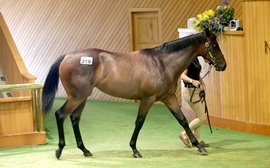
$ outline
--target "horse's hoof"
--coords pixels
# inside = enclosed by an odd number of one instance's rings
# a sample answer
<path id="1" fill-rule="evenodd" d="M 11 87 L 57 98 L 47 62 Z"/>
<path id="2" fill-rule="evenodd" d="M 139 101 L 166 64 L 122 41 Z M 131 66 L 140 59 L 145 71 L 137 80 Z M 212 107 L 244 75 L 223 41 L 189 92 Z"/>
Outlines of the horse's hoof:
<path id="1" fill-rule="evenodd" d="M 202 147 L 198 148 L 198 150 L 199 151 L 201 155 L 208 155 L 207 151 Z"/>
<path id="2" fill-rule="evenodd" d="M 142 158 L 142 156 L 139 152 L 137 153 L 133 153 L 133 157 L 136 158 Z"/>
<path id="3" fill-rule="evenodd" d="M 56 158 L 59 159 L 61 155 L 62 151 L 59 149 L 57 149 L 55 153 L 56 154 Z"/>
<path id="4" fill-rule="evenodd" d="M 89 151 L 88 150 L 84 152 L 84 156 L 86 157 L 90 157 L 94 155 Z"/>

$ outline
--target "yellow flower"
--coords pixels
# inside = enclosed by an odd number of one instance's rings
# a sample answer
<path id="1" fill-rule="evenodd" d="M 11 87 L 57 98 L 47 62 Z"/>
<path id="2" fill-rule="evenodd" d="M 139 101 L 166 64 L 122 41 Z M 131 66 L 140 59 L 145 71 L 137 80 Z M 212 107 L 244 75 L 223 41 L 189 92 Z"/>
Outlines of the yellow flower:
<path id="1" fill-rule="evenodd" d="M 202 14 L 197 15 L 198 20 L 203 21 L 201 20 L 209 21 L 213 16 L 214 18 L 215 14 L 214 10 L 211 9 L 211 10 L 204 11 Z"/>
<path id="2" fill-rule="evenodd" d="M 215 21 L 218 23 L 220 23 L 220 19 L 217 17 L 215 17 Z"/>
<path id="3" fill-rule="evenodd" d="M 210 9 L 212 10 L 209 10 L 209 16 L 212 17 L 216 14 L 215 13 L 214 10 Z"/>
<path id="4" fill-rule="evenodd" d="M 203 18 L 202 17 L 202 14 L 198 14 L 197 17 L 199 19 Z"/>
<path id="5" fill-rule="evenodd" d="M 208 17 L 205 13 L 202 18 L 202 20 L 208 20 Z"/>
<path id="6" fill-rule="evenodd" d="M 198 33 L 199 31 L 200 33 L 201 29 L 199 25 L 200 24 L 200 20 L 196 19 L 194 23 L 193 22 L 193 26 Z"/>

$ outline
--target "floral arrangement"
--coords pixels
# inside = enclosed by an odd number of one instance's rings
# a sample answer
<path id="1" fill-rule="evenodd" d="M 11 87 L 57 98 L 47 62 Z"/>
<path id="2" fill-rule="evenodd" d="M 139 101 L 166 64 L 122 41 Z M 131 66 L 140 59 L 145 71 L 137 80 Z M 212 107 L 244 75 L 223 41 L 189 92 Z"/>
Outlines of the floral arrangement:
<path id="1" fill-rule="evenodd" d="M 224 1 L 220 3 L 221 4 L 217 6 L 215 10 L 210 9 L 196 16 L 196 20 L 193 25 L 196 30 L 199 31 L 204 31 L 207 29 L 212 32 L 214 33 L 219 32 L 224 30 L 224 27 L 229 25 L 231 19 L 232 21 L 234 14 L 234 9 L 231 5 L 230 7 L 230 1 L 228 0 L 224 0 Z"/>

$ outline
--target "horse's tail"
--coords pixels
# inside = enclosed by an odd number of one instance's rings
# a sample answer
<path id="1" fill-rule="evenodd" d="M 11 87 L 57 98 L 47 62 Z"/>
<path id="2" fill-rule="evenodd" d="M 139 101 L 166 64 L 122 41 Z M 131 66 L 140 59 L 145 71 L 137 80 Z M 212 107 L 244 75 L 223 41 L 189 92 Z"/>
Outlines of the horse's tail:
<path id="1" fill-rule="evenodd" d="M 49 72 L 46 78 L 42 93 L 42 109 L 45 114 L 46 114 L 51 110 L 55 97 L 56 93 L 58 89 L 59 77 L 59 68 L 60 64 L 64 58 L 65 56 L 64 54 L 57 59 L 51 67 Z"/>

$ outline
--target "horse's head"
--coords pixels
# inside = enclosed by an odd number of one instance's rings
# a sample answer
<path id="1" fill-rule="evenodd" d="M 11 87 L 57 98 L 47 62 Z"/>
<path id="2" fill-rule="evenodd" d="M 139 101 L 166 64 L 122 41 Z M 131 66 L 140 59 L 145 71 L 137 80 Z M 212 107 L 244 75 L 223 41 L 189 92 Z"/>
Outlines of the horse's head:
<path id="1" fill-rule="evenodd" d="M 217 71 L 224 71 L 226 68 L 226 61 L 221 51 L 217 41 L 216 36 L 215 34 L 207 30 L 205 33 L 205 34 L 207 38 L 206 43 L 205 41 L 204 52 L 203 50 L 204 54 L 202 56 L 207 60 L 208 60 L 210 64 L 214 65 L 214 66 Z"/>

